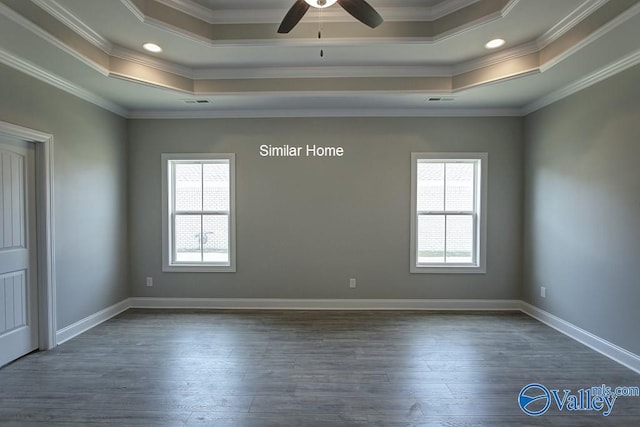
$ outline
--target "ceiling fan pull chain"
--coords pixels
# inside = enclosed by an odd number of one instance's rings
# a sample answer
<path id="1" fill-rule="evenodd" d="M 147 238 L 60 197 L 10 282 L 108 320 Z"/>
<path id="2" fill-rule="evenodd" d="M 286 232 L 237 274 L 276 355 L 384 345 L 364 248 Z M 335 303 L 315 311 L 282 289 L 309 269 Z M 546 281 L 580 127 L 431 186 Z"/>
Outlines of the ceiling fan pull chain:
<path id="1" fill-rule="evenodd" d="M 319 24 L 318 39 L 320 40 L 322 39 L 323 21 L 323 10 L 322 7 L 319 11 L 320 17 Z M 322 59 L 324 56 L 324 50 L 321 45 L 320 56 Z"/>

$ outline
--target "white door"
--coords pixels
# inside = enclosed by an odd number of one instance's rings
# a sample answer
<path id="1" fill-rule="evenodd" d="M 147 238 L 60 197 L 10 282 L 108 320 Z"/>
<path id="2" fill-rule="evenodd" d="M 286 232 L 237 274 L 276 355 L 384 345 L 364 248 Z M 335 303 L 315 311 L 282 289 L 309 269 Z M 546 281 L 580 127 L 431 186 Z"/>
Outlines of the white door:
<path id="1" fill-rule="evenodd" d="M 36 276 L 35 183 L 35 144 L 0 137 L 0 367 L 38 348 L 37 280 Z"/>

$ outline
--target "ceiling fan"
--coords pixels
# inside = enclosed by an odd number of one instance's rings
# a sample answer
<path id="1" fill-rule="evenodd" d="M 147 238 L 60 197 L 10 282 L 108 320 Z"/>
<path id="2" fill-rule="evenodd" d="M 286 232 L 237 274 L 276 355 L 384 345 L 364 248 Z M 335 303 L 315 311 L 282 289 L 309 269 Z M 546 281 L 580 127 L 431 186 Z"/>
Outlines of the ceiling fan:
<path id="1" fill-rule="evenodd" d="M 296 0 L 294 4 L 284 18 L 278 30 L 278 33 L 285 34 L 290 32 L 298 23 L 306 13 L 310 6 L 322 9 L 331 6 L 337 2 L 341 7 L 358 20 L 371 28 L 375 28 L 383 22 L 383 18 L 377 13 L 375 9 L 364 0 Z"/>

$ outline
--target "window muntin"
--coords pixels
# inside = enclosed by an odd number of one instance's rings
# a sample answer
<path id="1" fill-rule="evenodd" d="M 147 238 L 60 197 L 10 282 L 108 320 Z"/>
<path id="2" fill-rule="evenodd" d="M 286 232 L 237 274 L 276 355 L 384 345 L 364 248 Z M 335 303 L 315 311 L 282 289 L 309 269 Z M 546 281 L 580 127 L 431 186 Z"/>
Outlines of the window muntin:
<path id="1" fill-rule="evenodd" d="M 441 153 L 437 154 L 414 153 L 412 161 L 412 247 L 411 272 L 484 272 L 484 218 L 482 214 L 484 201 L 483 178 L 483 163 L 486 163 L 486 154 Z"/>
<path id="2" fill-rule="evenodd" d="M 166 184 L 163 193 L 165 197 L 165 214 L 164 225 L 166 237 L 164 241 L 164 259 L 163 266 L 165 271 L 235 271 L 234 254 L 234 155 L 209 154 L 205 155 L 163 155 L 163 167 Z"/>

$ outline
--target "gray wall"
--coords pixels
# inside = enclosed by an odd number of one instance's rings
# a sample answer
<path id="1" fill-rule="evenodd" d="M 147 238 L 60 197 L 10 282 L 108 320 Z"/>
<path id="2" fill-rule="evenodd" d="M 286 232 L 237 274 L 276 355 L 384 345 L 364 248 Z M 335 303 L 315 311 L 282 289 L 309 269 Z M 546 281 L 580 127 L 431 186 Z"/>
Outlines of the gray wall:
<path id="1" fill-rule="evenodd" d="M 533 114 L 526 118 L 525 257 L 523 296 L 526 301 L 639 355 L 640 345 L 637 327 L 640 323 L 640 170 L 638 163 L 640 153 L 640 66 L 629 70 Z M 540 298 L 540 286 L 547 286 L 547 299 Z"/>
<path id="2" fill-rule="evenodd" d="M 59 329 L 124 299 L 128 296 L 127 264 L 126 159 L 126 120 L 0 64 L 0 120 L 24 126 L 54 135 L 55 215 L 57 301 L 57 320 Z"/>
<path id="3" fill-rule="evenodd" d="M 240 298 L 444 298 L 512 299 L 520 296 L 522 153 L 522 120 L 518 118 L 442 118 L 418 119 L 369 118 L 363 119 L 136 120 L 129 122 L 130 234 L 132 296 Z M 488 236 L 487 275 L 433 275 L 409 273 L 410 187 L 410 155 L 411 151 L 485 151 L 489 153 Z M 161 273 L 161 156 L 163 152 L 236 152 L 237 202 L 237 273 Z M 259 156 L 259 144 L 293 144 L 342 145 L 346 152 L 344 158 L 328 159 L 288 158 L 263 158 Z M 352 291 L 348 286 L 349 276 L 358 278 L 358 288 Z M 145 287 L 145 276 L 154 277 L 154 287 Z"/>
<path id="4" fill-rule="evenodd" d="M 640 264 L 636 260 L 640 251 L 640 169 L 636 164 L 640 154 L 640 87 L 638 66 L 523 119 L 515 118 L 180 120 L 136 120 L 128 121 L 0 64 L 0 119 L 55 135 L 55 172 L 58 323 L 59 329 L 130 296 L 246 298 L 439 298 L 522 299 L 640 355 L 640 343 L 632 326 L 640 323 Z M 441 275 L 409 274 L 409 211 L 410 153 L 414 151 L 489 151 L 489 210 L 487 275 Z M 236 152 L 237 170 L 238 273 L 161 273 L 161 223 L 160 154 L 164 152 Z M 342 145 L 347 154 L 339 159 L 260 158 L 259 144 Z M 358 289 L 348 289 L 348 277 L 358 277 Z M 155 277 L 154 288 L 144 287 L 145 276 Z M 539 286 L 547 286 L 547 299 L 540 298 Z"/>

